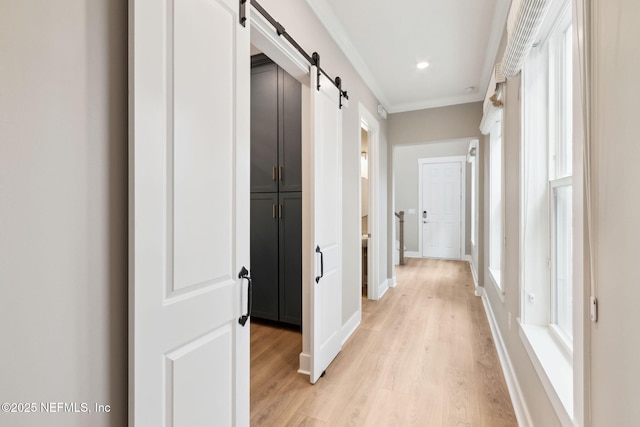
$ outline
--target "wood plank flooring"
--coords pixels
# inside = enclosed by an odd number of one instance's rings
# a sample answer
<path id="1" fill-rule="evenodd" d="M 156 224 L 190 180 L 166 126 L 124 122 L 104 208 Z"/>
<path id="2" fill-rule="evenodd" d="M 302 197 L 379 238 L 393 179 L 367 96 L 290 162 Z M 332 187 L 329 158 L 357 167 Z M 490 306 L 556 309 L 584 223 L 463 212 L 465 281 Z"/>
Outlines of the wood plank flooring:
<path id="1" fill-rule="evenodd" d="M 251 328 L 251 426 L 472 426 L 498 427 L 517 426 L 516 420 L 481 300 L 474 296 L 473 280 L 467 262 L 421 259 L 407 259 L 407 265 L 396 268 L 398 287 L 389 290 L 380 302 L 363 299 L 363 321 L 316 385 L 309 384 L 308 376 L 296 373 L 302 344 L 300 332 L 254 323 Z"/>

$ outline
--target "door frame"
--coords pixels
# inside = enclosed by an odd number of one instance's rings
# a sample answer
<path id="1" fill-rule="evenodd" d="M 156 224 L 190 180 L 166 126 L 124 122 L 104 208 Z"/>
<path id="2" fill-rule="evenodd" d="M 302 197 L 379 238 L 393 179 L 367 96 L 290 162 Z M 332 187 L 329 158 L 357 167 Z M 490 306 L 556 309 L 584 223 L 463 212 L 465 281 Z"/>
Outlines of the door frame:
<path id="1" fill-rule="evenodd" d="M 369 189 L 368 193 L 369 203 L 368 226 L 371 236 L 368 240 L 367 259 L 367 276 L 368 280 L 367 291 L 367 298 L 371 300 L 379 300 L 386 291 L 386 286 L 381 287 L 379 279 L 379 252 L 381 235 L 379 224 L 379 185 L 380 177 L 379 144 L 380 124 L 361 102 L 359 105 L 359 116 L 357 157 L 360 158 L 362 141 L 361 128 L 368 131 L 368 151 L 367 160 Z M 361 223 L 362 213 L 362 180 L 358 179 L 359 196 L 358 213 L 358 219 Z M 362 257 L 359 255 L 359 284 L 362 283 Z M 359 241 L 358 247 L 362 247 L 360 231 L 358 235 Z"/>
<path id="2" fill-rule="evenodd" d="M 460 198 L 460 257 L 455 259 L 463 260 L 466 253 L 466 156 L 449 156 L 445 157 L 422 158 L 418 159 L 418 209 L 417 216 L 419 236 L 418 247 L 420 258 L 423 258 L 423 235 L 422 226 L 420 222 L 423 203 L 422 191 L 423 189 L 423 165 L 427 164 L 448 163 L 460 163 L 460 177 L 461 181 Z"/>
<path id="3" fill-rule="evenodd" d="M 301 83 L 302 89 L 302 193 L 302 350 L 299 356 L 299 366 L 298 373 L 311 376 L 311 351 L 312 333 L 310 325 L 311 321 L 311 293 L 313 289 L 316 258 L 316 254 L 310 249 L 313 245 L 312 238 L 312 230 L 313 224 L 311 223 L 313 202 L 309 196 L 312 179 L 310 173 L 311 169 L 311 136 L 312 124 L 310 88 L 310 66 L 304 56 L 281 37 L 267 20 L 251 7 L 249 11 L 250 43 L 270 58 L 279 66 Z M 359 307 L 359 318 L 361 315 L 361 307 Z M 245 52 L 249 56 L 251 52 Z"/>
<path id="4" fill-rule="evenodd" d="M 299 374 L 311 375 L 311 343 L 310 316 L 311 284 L 308 278 L 314 272 L 314 254 L 309 251 L 311 235 L 310 229 L 311 205 L 308 195 L 309 183 L 311 178 L 309 172 L 311 165 L 310 161 L 311 125 L 311 115 L 309 94 L 310 80 L 310 67 L 304 57 L 294 48 L 280 37 L 270 23 L 258 12 L 252 8 L 249 10 L 250 43 L 261 51 L 302 84 L 301 116 L 302 120 L 302 136 L 301 140 L 302 148 L 302 180 L 303 184 L 302 211 L 302 334 L 302 350 L 299 356 Z"/>

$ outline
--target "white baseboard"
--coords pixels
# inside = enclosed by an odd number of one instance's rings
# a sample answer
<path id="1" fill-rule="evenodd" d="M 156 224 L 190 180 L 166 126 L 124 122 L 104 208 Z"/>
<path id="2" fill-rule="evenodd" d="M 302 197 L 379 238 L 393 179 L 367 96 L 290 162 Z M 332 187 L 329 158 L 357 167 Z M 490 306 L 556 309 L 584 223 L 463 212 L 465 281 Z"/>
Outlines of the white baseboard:
<path id="1" fill-rule="evenodd" d="M 404 256 L 407 258 L 421 258 L 421 256 L 419 252 L 415 251 L 405 251 Z"/>
<path id="2" fill-rule="evenodd" d="M 386 293 L 389 288 L 388 283 L 388 279 L 385 279 L 378 287 L 378 299 L 381 299 L 385 293 Z"/>
<path id="3" fill-rule="evenodd" d="M 343 326 L 341 332 L 343 337 L 341 343 L 343 346 L 346 342 L 352 335 L 360 324 L 361 322 L 361 312 L 357 311 Z M 302 352 L 299 355 L 299 366 L 298 373 L 306 375 L 310 375 L 310 355 Z"/>
<path id="4" fill-rule="evenodd" d="M 310 376 L 310 355 L 305 353 L 301 352 L 299 356 L 299 368 L 297 372 L 301 374 L 308 375 Z"/>
<path id="5" fill-rule="evenodd" d="M 389 287 L 391 288 L 395 288 L 397 285 L 396 276 L 391 277 L 393 278 L 387 279 L 391 282 L 389 282 Z"/>
<path id="6" fill-rule="evenodd" d="M 473 261 L 473 258 L 469 255 L 465 255 L 465 259 L 469 262 L 470 269 L 473 277 L 475 288 L 475 296 L 481 297 L 483 294 L 483 288 L 479 286 L 478 276 L 477 273 L 477 269 Z"/>
<path id="7" fill-rule="evenodd" d="M 532 427 L 533 423 L 520 386 L 507 350 L 501 335 L 487 295 L 483 291 L 482 296 L 482 300 L 485 311 L 495 344 L 499 359 L 512 402 L 519 427 Z"/>
<path id="8" fill-rule="evenodd" d="M 343 346 L 346 342 L 352 335 L 360 324 L 361 322 L 361 311 L 357 311 L 357 312 L 353 314 L 349 320 L 343 325 L 342 330 L 342 344 Z"/>
<path id="9" fill-rule="evenodd" d="M 479 286 L 477 272 L 477 271 L 473 262 L 474 261 L 470 261 L 469 266 L 470 264 L 470 269 L 472 274 L 475 286 L 477 289 Z"/>

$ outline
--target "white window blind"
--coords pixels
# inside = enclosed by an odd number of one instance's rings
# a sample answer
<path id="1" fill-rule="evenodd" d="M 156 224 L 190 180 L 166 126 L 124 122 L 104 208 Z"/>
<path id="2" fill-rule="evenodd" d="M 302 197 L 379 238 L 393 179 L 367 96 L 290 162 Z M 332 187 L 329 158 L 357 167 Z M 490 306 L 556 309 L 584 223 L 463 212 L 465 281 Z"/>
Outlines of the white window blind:
<path id="1" fill-rule="evenodd" d="M 512 78 L 518 75 L 532 47 L 551 4 L 551 0 L 513 0 L 509 14 L 507 25 L 508 37 L 507 46 L 502 60 L 504 75 L 508 78 Z"/>

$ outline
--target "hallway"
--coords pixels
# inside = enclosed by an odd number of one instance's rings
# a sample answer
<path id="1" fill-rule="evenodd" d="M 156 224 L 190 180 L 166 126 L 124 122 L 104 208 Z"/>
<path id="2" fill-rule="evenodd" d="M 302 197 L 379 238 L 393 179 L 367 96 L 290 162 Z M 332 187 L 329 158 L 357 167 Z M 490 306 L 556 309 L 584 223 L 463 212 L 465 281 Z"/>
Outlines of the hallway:
<path id="1" fill-rule="evenodd" d="M 474 296 L 473 280 L 467 262 L 420 259 L 407 259 L 407 265 L 396 267 L 397 287 L 389 290 L 381 301 L 362 300 L 363 319 L 360 326 L 316 385 L 309 385 L 308 377 L 296 373 L 301 345 L 301 335 L 297 332 L 252 323 L 251 346 L 251 426 L 262 426 L 479 426 L 496 427 L 517 425 L 514 413 L 481 300 Z"/>

